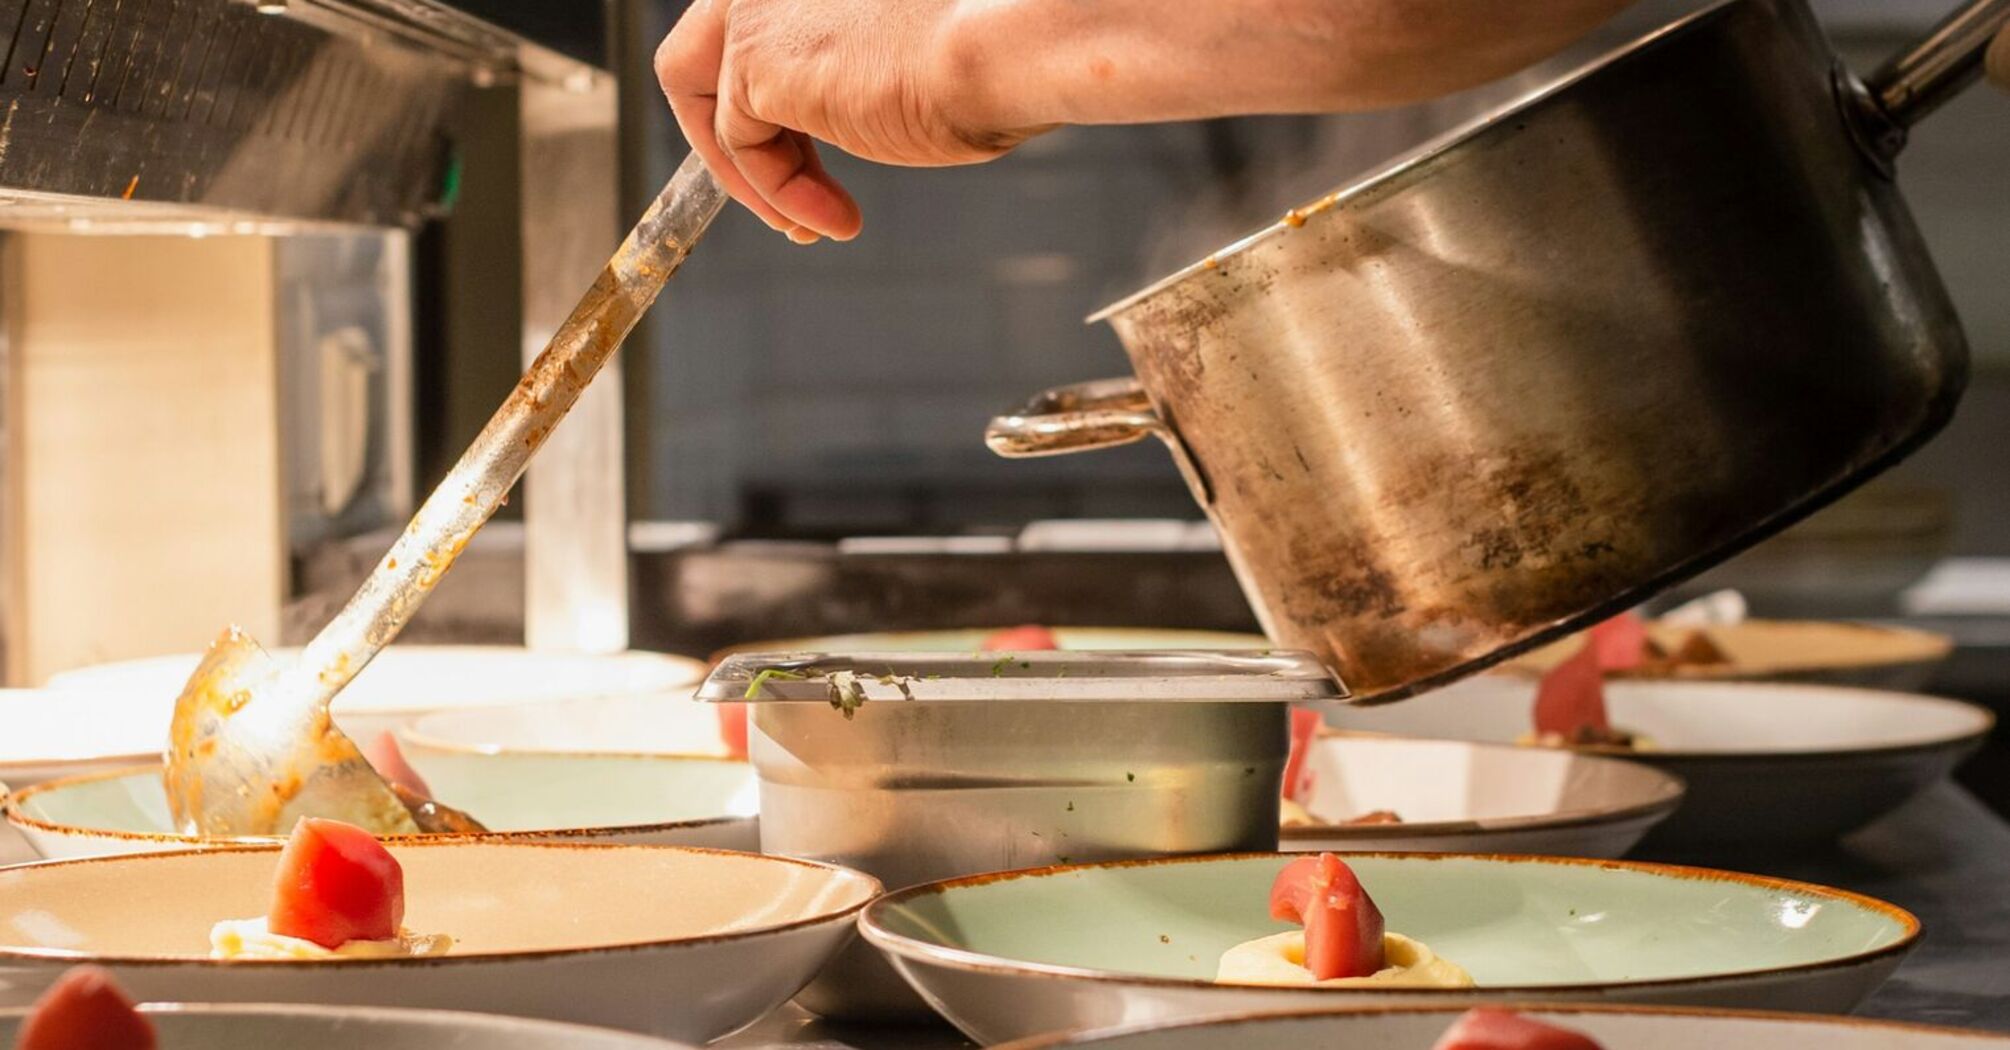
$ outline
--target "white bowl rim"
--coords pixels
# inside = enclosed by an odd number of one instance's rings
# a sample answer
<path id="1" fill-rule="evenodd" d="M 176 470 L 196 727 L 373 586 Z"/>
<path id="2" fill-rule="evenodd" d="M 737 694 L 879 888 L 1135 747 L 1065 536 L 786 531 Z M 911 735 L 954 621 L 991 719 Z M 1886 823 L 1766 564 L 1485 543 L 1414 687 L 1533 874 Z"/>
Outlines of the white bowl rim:
<path id="1" fill-rule="evenodd" d="M 416 661 L 443 654 L 461 657 L 484 655 L 499 659 L 597 660 L 676 667 L 687 680 L 664 683 L 645 690 L 584 693 L 573 696 L 522 701 L 534 704 L 552 699 L 587 699 L 607 696 L 652 695 L 692 688 L 702 682 L 710 665 L 700 658 L 666 651 L 626 649 L 608 653 L 593 653 L 534 649 L 520 645 L 494 644 L 414 644 L 397 645 L 384 651 L 399 661 Z M 97 679 L 97 674 L 141 673 L 144 669 L 201 660 L 203 652 L 182 652 L 88 664 L 52 674 L 37 690 L 56 693 L 86 693 L 111 689 L 113 683 Z M 412 717 L 437 711 L 514 705 L 501 703 L 436 706 L 376 706 L 337 712 L 351 717 L 386 718 Z M 273 653 L 297 652 L 300 646 L 276 646 L 266 651 Z"/>
<path id="2" fill-rule="evenodd" d="M 1637 691 L 1717 693 L 1753 691 L 1812 694 L 1845 694 L 1895 706 L 1914 705 L 1934 706 L 1967 715 L 1970 724 L 1929 737 L 1885 744 L 1799 749 L 1748 750 L 1692 749 L 1663 747 L 1641 750 L 1605 745 L 1576 745 L 1556 750 L 1649 763 L 1665 760 L 1729 762 L 1832 761 L 1840 759 L 1892 756 L 1912 752 L 1924 752 L 1978 744 L 1995 729 L 1998 719 L 1992 709 L 1968 701 L 1922 693 L 1820 683 L 1756 680 L 1617 679 L 1605 683 L 1610 690 L 1629 692 Z M 1347 730 L 1361 735 L 1410 739 L 1448 739 L 1374 730 Z M 1498 674 L 1485 684 L 1530 686 L 1531 681 Z M 1499 746 L 1532 746 L 1493 741 L 1464 741 Z M 1467 681 L 1476 682 L 1488 676 L 1477 676 Z"/>
<path id="3" fill-rule="evenodd" d="M 437 709 L 420 713 L 404 721 L 393 732 L 401 742 L 418 750 L 450 755 L 509 756 L 662 759 L 692 759 L 746 763 L 745 757 L 736 757 L 723 750 L 715 752 L 695 751 L 633 751 L 527 746 L 492 742 L 471 742 L 438 735 L 440 723 L 448 719 L 479 721 L 502 714 L 513 716 L 576 705 L 629 700 L 629 696 L 616 695 L 571 698 L 515 704 L 506 704 Z M 708 708 L 719 708 L 725 705 L 707 704 Z"/>
<path id="4" fill-rule="evenodd" d="M 136 1005 L 140 1013 L 156 1018 L 182 1016 L 194 1017 L 319 1018 L 395 1021 L 450 1021 L 484 1031 L 519 1030 L 548 1035 L 590 1035 L 601 1038 L 612 1036 L 632 1041 L 635 1046 L 681 1047 L 685 1045 L 643 1033 L 547 1019 L 451 1009 L 379 1006 L 362 1004 L 267 1003 L 251 1002 L 147 1002 Z M 0 1008 L 0 1018 L 21 1020 L 33 1012 L 34 1007 Z"/>
<path id="5" fill-rule="evenodd" d="M 1389 742 L 1447 744 L 1480 751 L 1557 754 L 1569 762 L 1626 767 L 1654 790 L 1649 799 L 1609 809 L 1553 810 L 1547 813 L 1479 820 L 1408 822 L 1379 825 L 1320 824 L 1281 826 L 1280 841 L 1355 839 L 1371 842 L 1378 839 L 1456 836 L 1589 827 L 1626 823 L 1647 818 L 1663 819 L 1679 807 L 1687 792 L 1686 782 L 1677 774 L 1616 755 L 1564 749 L 1535 749 L 1500 743 L 1397 736 L 1326 729 L 1314 744 L 1338 739 L 1375 747 Z"/>
<path id="6" fill-rule="evenodd" d="M 53 778 L 0 796 L 0 814 L 8 825 L 49 834 L 174 844 L 183 848 L 174 852 L 215 849 L 223 846 L 284 844 L 286 836 L 245 836 L 213 837 L 170 832 L 145 832 L 47 821 L 24 812 L 22 805 L 37 795 L 99 781 L 121 779 L 161 770 L 158 764 L 142 764 Z M 397 846 L 424 840 L 470 841 L 475 840 L 504 841 L 527 840 L 551 841 L 598 838 L 719 827 L 755 820 L 755 813 L 633 824 L 543 829 L 517 829 L 476 833 L 446 832 L 378 836 L 379 840 Z M 576 756 L 584 761 L 604 757 L 660 759 L 671 762 L 695 761 L 731 765 L 745 764 L 721 757 L 652 755 L 646 756 L 607 756 L 584 754 Z"/>
<path id="7" fill-rule="evenodd" d="M 1947 659 L 1956 647 L 1953 637 L 1946 633 L 1898 624 L 1868 621 L 1754 617 L 1731 624 L 1699 626 L 1701 630 L 1737 630 L 1741 625 L 1752 624 L 1776 628 L 1833 630 L 1905 641 L 1916 646 L 1911 652 L 1882 654 L 1875 658 L 1849 661 L 1798 661 L 1756 671 L 1732 665 L 1729 669 L 1716 669 L 1718 665 L 1679 667 L 1660 673 L 1644 673 L 1637 670 L 1614 671 L 1610 677 L 1622 681 L 1667 681 L 1768 682 L 1784 676 L 1871 671 L 1938 663 Z M 1504 675 L 1537 678 L 1541 672 L 1530 662 L 1534 655 L 1573 636 L 1567 635 L 1559 640 L 1514 654 L 1495 666 Z M 1659 622 L 1648 619 L 1649 627 Z"/>
<path id="8" fill-rule="evenodd" d="M 1104 1040 L 1147 1034 L 1159 1031 L 1181 1031 L 1233 1026 L 1251 1022 L 1309 1020 L 1334 1017 L 1433 1016 L 1456 1018 L 1477 1005 L 1518 1012 L 1572 1015 L 1619 1015 L 1649 1017 L 1740 1020 L 1766 1023 L 1797 1024 L 1966 1037 L 1980 1044 L 1993 1042 L 2010 1045 L 2010 1035 L 1993 1031 L 1878 1018 L 1753 1009 L 1604 1003 L 1491 1001 L 1486 1003 L 1384 1006 L 1357 1005 L 1283 1011 L 1245 1011 L 1176 1022 L 1144 1023 L 1039 1035 L 996 1045 L 993 1050 L 1040 1050 L 1096 1044 Z"/>
<path id="9" fill-rule="evenodd" d="M 1894 904 L 1850 891 L 1801 881 L 1690 866 L 1638 861 L 1496 853 L 1348 852 L 1347 860 L 1366 858 L 1416 864 L 1465 861 L 1601 868 L 1692 880 L 1730 881 L 1754 888 L 1791 892 L 1849 905 L 1878 914 L 1898 924 L 1901 934 L 1890 945 L 1801 964 L 1676 977 L 1567 984 L 1489 985 L 1482 988 L 1375 988 L 1367 991 L 1375 996 L 1428 1000 L 1456 997 L 1518 995 L 1539 998 L 1565 993 L 1698 987 L 1764 976 L 1857 967 L 1885 957 L 1901 957 L 1915 947 L 1923 929 L 1916 915 Z M 1244 993 L 1256 988 L 1264 992 L 1303 997 L 1361 994 L 1362 989 L 1247 985 L 1006 959 L 992 954 L 936 944 L 896 933 L 880 925 L 880 916 L 917 898 L 995 882 L 1047 877 L 1076 871 L 1303 858 L 1303 853 L 1247 852 L 1151 858 L 1053 866 L 967 876 L 916 885 L 882 894 L 858 916 L 861 937 L 892 956 L 957 970 L 1006 976 L 1082 980 L 1094 983 Z"/>
<path id="10" fill-rule="evenodd" d="M 52 948 L 30 948 L 0 944 L 0 962 L 66 966 L 88 963 L 108 967 L 147 968 L 187 967 L 274 970 L 333 967 L 338 969 L 413 968 L 510 963 L 555 958 L 637 952 L 754 940 L 842 921 L 852 921 L 884 891 L 878 878 L 843 866 L 799 858 L 706 847 L 657 845 L 500 840 L 490 836 L 444 837 L 432 836 L 392 842 L 400 850 L 451 849 L 474 845 L 498 845 L 510 848 L 632 853 L 641 851 L 695 855 L 717 855 L 779 863 L 821 871 L 838 881 L 861 883 L 865 891 L 856 902 L 785 921 L 714 934 L 545 949 L 377 958 L 342 957 L 307 960 L 236 959 L 220 960 L 194 955 L 121 955 Z M 244 853 L 278 854 L 282 847 L 275 844 L 50 860 L 12 866 L 5 871 L 14 874 L 85 865 L 133 866 Z"/>

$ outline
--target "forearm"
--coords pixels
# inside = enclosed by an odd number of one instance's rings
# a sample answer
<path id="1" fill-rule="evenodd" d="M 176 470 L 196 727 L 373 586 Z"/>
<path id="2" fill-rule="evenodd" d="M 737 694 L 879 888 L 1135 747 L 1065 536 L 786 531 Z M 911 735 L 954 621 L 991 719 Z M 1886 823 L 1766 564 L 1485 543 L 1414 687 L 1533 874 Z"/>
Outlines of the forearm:
<path id="1" fill-rule="evenodd" d="M 1556 52 L 1625 6 L 1630 0 L 1185 0 L 959 0 L 943 44 L 970 110 L 984 126 L 1012 128 L 1193 119 L 1247 113 L 1307 113 L 1369 108 L 1421 101 L 1503 76 Z"/>

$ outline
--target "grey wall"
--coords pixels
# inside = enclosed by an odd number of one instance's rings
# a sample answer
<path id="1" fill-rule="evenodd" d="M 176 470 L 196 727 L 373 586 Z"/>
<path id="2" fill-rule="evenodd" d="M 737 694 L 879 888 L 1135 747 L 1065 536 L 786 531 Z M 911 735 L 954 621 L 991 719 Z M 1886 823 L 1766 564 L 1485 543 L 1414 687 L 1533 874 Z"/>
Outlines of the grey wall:
<path id="1" fill-rule="evenodd" d="M 1150 447 L 1029 463 L 996 460 L 978 441 L 986 417 L 1046 385 L 1120 373 L 1126 365 L 1111 335 L 1080 322 L 1094 307 L 1499 100 L 1570 64 L 1569 56 L 1545 70 L 1433 106 L 1382 114 L 1135 128 L 1071 129 L 1034 142 L 999 163 L 972 169 L 903 172 L 831 158 L 866 210 L 866 233 L 854 244 L 796 248 L 737 211 L 724 217 L 659 309 L 646 396 L 648 483 L 633 501 L 639 517 L 715 520 L 742 531 L 795 533 L 939 530 L 1010 526 L 1039 516 L 1191 516 L 1194 511 L 1162 451 Z M 1983 359 L 1977 390 L 1950 435 L 1902 471 L 1906 481 L 1956 488 L 1963 549 L 2010 553 L 2010 476 L 1999 450 L 2010 446 L 2010 239 L 2010 100 L 1977 90 L 1920 129 L 1902 176 Z M 1835 28 L 1854 52 L 1876 55 L 1943 4 L 1828 4 Z M 650 141 L 653 177 L 664 177 L 683 150 L 665 118 Z M 1607 36 L 1621 36 L 1694 4 L 1667 1 L 1642 4 Z"/>

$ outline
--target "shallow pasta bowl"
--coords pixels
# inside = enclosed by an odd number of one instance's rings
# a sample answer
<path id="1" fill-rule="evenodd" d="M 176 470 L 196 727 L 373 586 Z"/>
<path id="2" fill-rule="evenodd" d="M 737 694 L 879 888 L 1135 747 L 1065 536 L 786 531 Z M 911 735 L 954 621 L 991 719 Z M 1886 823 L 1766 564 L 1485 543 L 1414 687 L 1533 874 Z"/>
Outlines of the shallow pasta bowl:
<path id="1" fill-rule="evenodd" d="M 437 957 L 308 961 L 217 961 L 207 956 L 211 925 L 266 912 L 277 847 L 136 855 L 39 864 L 0 871 L 0 1006 L 24 1006 L 69 965 L 87 961 L 107 967 L 132 996 L 143 1001 L 332 1003 L 467 1010 L 609 1026 L 698 1043 L 738 1030 L 787 1000 L 850 938 L 856 914 L 880 889 L 875 879 L 835 866 L 751 854 L 672 847 L 472 841 L 418 841 L 391 845 L 404 870 L 407 928 L 454 937 L 452 951 Z"/>
<path id="2" fill-rule="evenodd" d="M 1581 1031 L 1614 1050 L 1695 1050 L 1698 1046 L 1732 1050 L 1989 1050 L 2010 1047 L 2010 1036 L 1970 1030 L 1860 1019 L 1749 1011 L 1656 1009 L 1636 1007 L 1547 1005 L 1521 1012 L 1544 1022 Z M 1011 1044 L 1010 1050 L 1047 1050 L 1064 1047 L 1102 1047 L 1111 1050 L 1198 1050 L 1231 1045 L 1243 1050 L 1299 1050 L 1313 1046 L 1345 1047 L 1349 1050 L 1425 1050 L 1460 1014 L 1460 1008 L 1388 1008 L 1346 1011 L 1238 1016 L 1170 1026 L 1148 1026 L 1029 1039 Z"/>
<path id="3" fill-rule="evenodd" d="M 437 1050 L 442 1047 L 479 1047 L 483 1050 L 670 1050 L 685 1045 L 637 1034 L 575 1025 L 460 1012 L 328 1006 L 207 1004 L 151 1004 L 141 1007 L 167 1050 L 192 1050 L 199 1047 L 282 1047 L 286 1050 L 348 1050 L 365 1045 L 373 1050 Z M 26 1011 L 0 1011 L 0 1044 L 11 1045 Z"/>
<path id="4" fill-rule="evenodd" d="M 750 766 L 725 760 L 614 756 L 414 754 L 408 759 L 439 797 L 478 817 L 498 839 L 594 841 L 635 844 L 665 844 L 752 850 L 758 848 L 758 789 Z M 63 859 L 244 844 L 259 840 L 206 838 L 178 833 L 170 815 L 158 765 L 57 779 L 8 795 L 3 806 L 6 822 L 44 858 Z"/>
<path id="5" fill-rule="evenodd" d="M 1591 857 L 1620 857 L 1682 803 L 1683 785 L 1678 777 L 1640 764 L 1564 751 L 1451 741 L 1329 734 L 1315 740 L 1305 758 L 1312 785 L 1304 803 L 1318 824 L 1282 827 L 1279 846 L 1286 851 L 1505 852 Z M 1393 813 L 1401 822 L 1351 824 L 1346 821 L 1376 813 Z"/>
<path id="6" fill-rule="evenodd" d="M 607 696 L 664 696 L 686 689 L 704 676 L 705 664 L 687 657 L 638 651 L 604 654 L 553 653 L 508 646 L 413 646 L 389 648 L 375 658 L 331 704 L 336 719 L 352 737 L 365 740 L 429 711 Z M 141 725 L 158 726 L 157 752 L 164 742 L 174 703 L 202 654 L 182 654 L 89 666 L 51 676 L 49 686 L 56 690 L 86 690 L 135 698 L 128 702 L 153 705 Z M 273 650 L 282 659 L 298 654 L 296 649 Z"/>
<path id="7" fill-rule="evenodd" d="M 743 652 L 975 652 L 998 628 L 959 628 L 939 630 L 871 632 L 768 640 L 736 644 L 720 651 L 714 657 Z M 1268 649 L 1274 645 L 1261 634 L 1150 627 L 1089 627 L 1055 626 L 1049 628 L 1061 650 L 1102 651 Z"/>
<path id="8" fill-rule="evenodd" d="M 1729 661 L 1721 664 L 1678 665 L 1659 671 L 1617 671 L 1618 677 L 1669 678 L 1684 680 L 1759 680 L 1906 690 L 1923 688 L 1952 651 L 1954 642 L 1946 635 L 1896 626 L 1832 621 L 1748 620 L 1736 623 L 1692 628 L 1650 621 L 1647 633 L 1667 652 L 1677 651 L 1690 636 L 1700 630 Z M 1539 676 L 1578 651 L 1585 642 L 1577 635 L 1536 649 L 1502 664 L 1503 670 L 1532 677 Z"/>
<path id="9" fill-rule="evenodd" d="M 1223 950 L 1288 928 L 1268 915 L 1269 888 L 1289 855 L 1246 854 L 1040 869 L 950 880 L 897 891 L 872 904 L 861 917 L 861 930 L 937 1010 L 975 1040 L 990 1043 L 1056 1031 L 1175 1021 L 1229 1013 L 1355 1006 L 1468 1004 L 1486 1000 L 1598 1001 L 1848 1011 L 1888 976 L 1919 935 L 1917 919 L 1892 905 L 1820 886 L 1692 868 L 1503 855 L 1359 854 L 1347 858 L 1395 931 L 1420 940 L 1473 975 L 1475 989 L 1338 989 L 1223 985 L 1211 980 Z"/>
<path id="10" fill-rule="evenodd" d="M 721 731 L 722 721 L 716 706 L 695 701 L 687 688 L 669 696 L 618 696 L 438 711 L 415 718 L 401 728 L 398 735 L 410 753 L 451 753 L 496 755 L 619 755 L 730 757 L 733 753 Z"/>
<path id="11" fill-rule="evenodd" d="M 1594 750 L 1655 766 L 1683 778 L 1689 791 L 1680 810 L 1653 831 L 1652 841 L 1666 846 L 1707 843 L 1804 844 L 1832 839 L 1882 816 L 1949 773 L 1980 745 L 1995 723 L 1990 711 L 1971 704 L 1921 695 L 1840 687 L 1756 682 L 1625 681 L 1606 683 L 1607 704 L 1614 726 L 1645 735 L 1649 746 L 1637 751 Z M 1341 729 L 1430 738 L 1513 744 L 1528 731 L 1535 683 L 1508 676 L 1485 675 L 1396 704 L 1370 709 L 1328 708 L 1326 718 Z"/>

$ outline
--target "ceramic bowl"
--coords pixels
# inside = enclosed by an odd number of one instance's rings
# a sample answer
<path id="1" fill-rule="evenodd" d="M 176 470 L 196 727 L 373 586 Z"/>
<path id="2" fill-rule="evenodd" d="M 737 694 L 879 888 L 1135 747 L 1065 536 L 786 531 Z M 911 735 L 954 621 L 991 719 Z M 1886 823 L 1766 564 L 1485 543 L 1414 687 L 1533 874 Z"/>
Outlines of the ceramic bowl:
<path id="1" fill-rule="evenodd" d="M 159 761 L 166 740 L 173 695 L 164 700 L 157 697 L 94 689 L 62 690 L 0 689 L 0 778 L 17 790 L 54 778 Z"/>
<path id="2" fill-rule="evenodd" d="M 508 646 L 399 646 L 384 651 L 340 693 L 332 705 L 338 722 L 353 736 L 363 740 L 396 728 L 416 716 L 433 710 L 539 702 L 602 696 L 666 696 L 687 689 L 705 676 L 705 664 L 686 657 L 650 652 L 627 652 L 599 655 L 538 652 Z M 157 723 L 163 739 L 175 700 L 201 656 L 196 653 L 94 665 L 52 676 L 48 685 L 57 690 L 78 689 L 151 701 L 159 706 L 138 720 L 139 727 Z M 278 648 L 273 655 L 290 659 L 298 650 Z"/>
<path id="3" fill-rule="evenodd" d="M 499 838 L 680 845 L 752 850 L 758 848 L 758 790 L 752 769 L 744 763 L 719 760 L 628 757 L 514 755 L 494 756 L 413 754 L 408 759 L 439 797 L 476 816 Z M 206 839 L 175 833 L 158 765 L 49 781 L 7 797 L 3 808 L 7 823 L 26 838 L 42 858 L 61 859 L 242 844 L 246 839 Z"/>
<path id="4" fill-rule="evenodd" d="M 877 632 L 778 639 L 737 644 L 714 654 L 714 658 L 736 652 L 973 652 L 1000 627 L 939 630 Z M 1159 628 L 1055 626 L 1050 629 L 1063 650 L 1268 649 L 1274 645 L 1261 634 Z"/>
<path id="5" fill-rule="evenodd" d="M 721 733 L 721 717 L 716 705 L 693 701 L 688 689 L 674 696 L 611 697 L 441 711 L 415 718 L 398 732 L 409 753 L 424 753 L 694 756 L 727 757 L 732 753 Z"/>
<path id="6" fill-rule="evenodd" d="M 1287 851 L 1500 852 L 1610 858 L 1624 855 L 1650 828 L 1676 810 L 1684 793 L 1680 778 L 1640 764 L 1562 751 L 1434 740 L 1328 735 L 1315 740 L 1306 758 L 1312 786 L 1306 802 L 1311 813 L 1332 823 L 1282 828 L 1280 846 Z M 1345 820 L 1378 811 L 1394 812 L 1402 823 L 1347 825 Z"/>
<path id="7" fill-rule="evenodd" d="M 1710 639 L 1731 659 L 1727 665 L 1680 666 L 1655 676 L 1686 680 L 1766 680 L 1904 690 L 1923 689 L 1954 647 L 1946 635 L 1906 628 L 1846 622 L 1750 620 L 1704 628 Z M 1584 644 L 1582 636 L 1573 636 L 1522 655 L 1502 665 L 1508 672 L 1537 677 L 1574 653 Z M 1649 623 L 1649 634 L 1666 649 L 1674 650 L 1696 629 Z M 1619 672 L 1620 677 L 1637 676 L 1631 672 Z"/>
<path id="8" fill-rule="evenodd" d="M 1699 1046 L 1724 1050 L 1986 1050 L 2010 1047 L 2010 1035 L 1862 1019 L 1744 1011 L 1713 1011 L 1552 1005 L 1522 1011 L 1536 1019 L 1581 1031 L 1613 1050 L 1696 1050 Z M 1141 1026 L 1117 1030 L 1041 1037 L 1011 1044 L 1010 1050 L 1046 1050 L 1061 1047 L 1102 1047 L 1111 1050 L 1205 1050 L 1228 1045 L 1244 1050 L 1303 1050 L 1307 1047 L 1344 1047 L 1348 1050 L 1425 1050 L 1455 1021 L 1460 1009 L 1391 1009 L 1237 1017 L 1170 1026 Z"/>
<path id="9" fill-rule="evenodd" d="M 479 1047 L 483 1050 L 669 1050 L 686 1045 L 631 1033 L 573 1025 L 450 1011 L 287 1005 L 148 1004 L 142 1007 L 166 1050 L 193 1050 L 197 1048 L 284 1048 L 288 1050 L 353 1050 L 359 1046 L 379 1050 L 437 1050 L 444 1047 Z M 0 1044 L 12 1045 L 25 1011 L 0 1011 Z"/>
<path id="10" fill-rule="evenodd" d="M 1040 869 L 931 883 L 889 894 L 865 910 L 860 928 L 937 1010 L 978 1042 L 992 1043 L 1054 1031 L 1180 1020 L 1235 1012 L 1351 1006 L 1458 1004 L 1484 1000 L 1601 1001 L 1847 1012 L 1888 976 L 1919 935 L 1917 919 L 1892 905 L 1819 886 L 1691 868 L 1522 856 L 1435 854 L 1356 854 L 1348 859 L 1394 931 L 1419 939 L 1471 973 L 1479 989 L 1372 990 L 1221 985 L 1212 981 L 1221 952 L 1238 943 L 1290 928 L 1268 916 L 1269 887 L 1289 855 L 1247 854 Z"/>
<path id="11" fill-rule="evenodd" d="M 332 1003 L 464 1010 L 603 1025 L 697 1043 L 740 1029 L 786 1001 L 850 938 L 857 912 L 880 891 L 877 880 L 843 868 L 753 854 L 668 847 L 478 841 L 410 841 L 390 847 L 404 868 L 408 928 L 453 936 L 453 951 L 438 957 L 309 961 L 216 961 L 207 957 L 209 929 L 216 921 L 265 913 L 278 849 L 269 847 L 119 856 L 0 869 L 0 1006 L 25 1006 L 67 966 L 87 961 L 108 967 L 128 993 L 142 1001 Z"/>
<path id="12" fill-rule="evenodd" d="M 1974 705 L 1921 695 L 1798 684 L 1614 681 L 1606 689 L 1611 720 L 1619 727 L 1646 734 L 1653 746 L 1624 756 L 1677 775 L 1688 785 L 1684 805 L 1653 831 L 1652 841 L 1666 845 L 1721 843 L 1801 844 L 1832 839 L 1890 811 L 1927 786 L 1944 777 L 1986 737 L 1994 722 L 1992 713 Z M 1503 676 L 1481 676 L 1410 700 L 1374 708 L 1328 708 L 1327 719 L 1339 728 L 1416 737 L 1512 743 L 1528 729 L 1535 686 L 1529 681 Z"/>

